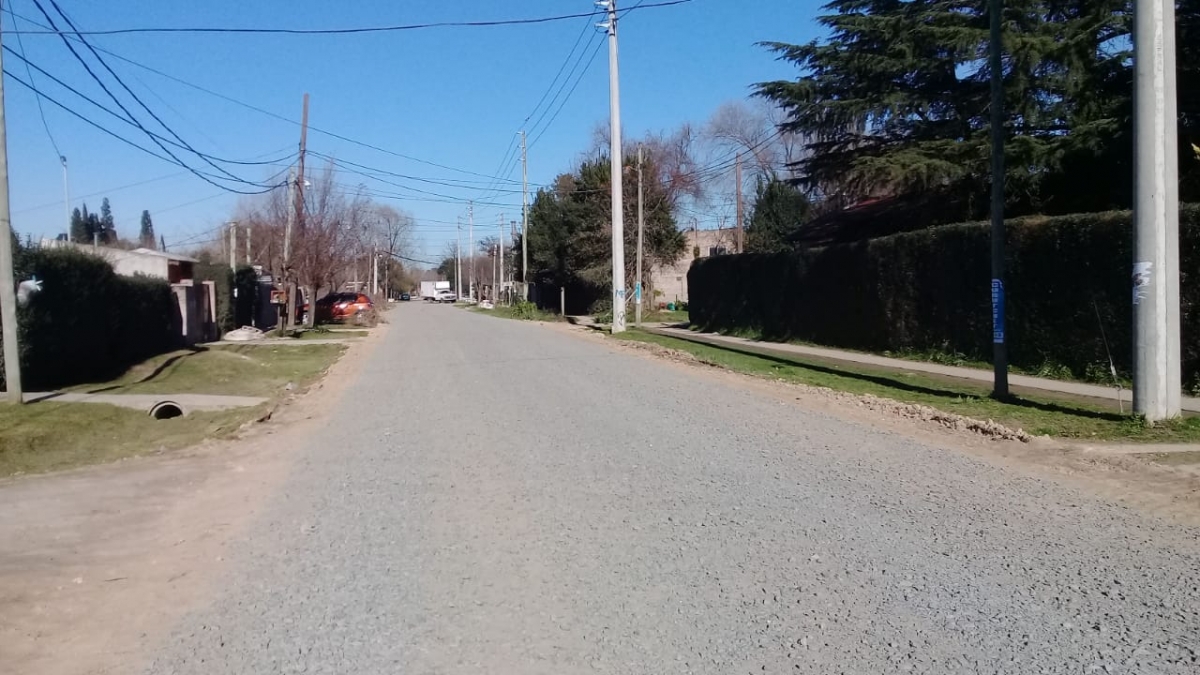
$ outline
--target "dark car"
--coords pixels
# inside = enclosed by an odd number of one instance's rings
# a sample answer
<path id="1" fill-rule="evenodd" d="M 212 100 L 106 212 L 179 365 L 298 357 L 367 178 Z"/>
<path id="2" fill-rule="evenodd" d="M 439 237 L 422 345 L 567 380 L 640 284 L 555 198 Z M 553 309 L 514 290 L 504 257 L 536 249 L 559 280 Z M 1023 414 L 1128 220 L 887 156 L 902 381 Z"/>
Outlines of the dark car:
<path id="1" fill-rule="evenodd" d="M 400 296 L 400 301 L 404 301 L 406 302 L 411 300 L 411 297 L 409 293 L 402 293 Z"/>

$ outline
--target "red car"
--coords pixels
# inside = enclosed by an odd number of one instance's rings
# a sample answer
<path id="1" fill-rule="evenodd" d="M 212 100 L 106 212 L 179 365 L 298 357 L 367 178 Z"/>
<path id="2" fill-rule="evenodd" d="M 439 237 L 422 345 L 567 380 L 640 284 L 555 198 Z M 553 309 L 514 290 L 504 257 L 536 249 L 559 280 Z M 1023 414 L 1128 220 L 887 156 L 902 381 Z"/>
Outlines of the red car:
<path id="1" fill-rule="evenodd" d="M 349 292 L 330 293 L 317 302 L 315 318 L 317 323 L 342 323 L 346 322 L 363 323 L 373 322 L 375 315 L 375 310 L 372 300 L 366 294 Z"/>

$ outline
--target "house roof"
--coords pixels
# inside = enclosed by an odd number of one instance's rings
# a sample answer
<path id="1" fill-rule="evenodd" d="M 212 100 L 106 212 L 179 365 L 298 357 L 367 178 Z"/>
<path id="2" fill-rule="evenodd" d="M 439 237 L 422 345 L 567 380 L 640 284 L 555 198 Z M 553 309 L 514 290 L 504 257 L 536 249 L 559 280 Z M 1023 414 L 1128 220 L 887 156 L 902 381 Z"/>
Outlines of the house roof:
<path id="1" fill-rule="evenodd" d="M 791 239 L 794 245 L 807 248 L 872 239 L 899 233 L 923 229 L 946 223 L 971 221 L 968 205 L 961 197 L 947 191 L 931 191 L 926 193 L 867 199 L 843 209 L 823 214 L 798 229 Z"/>
<path id="2" fill-rule="evenodd" d="M 187 256 L 145 248 L 137 248 L 127 252 L 138 254 L 165 258 L 171 261 L 198 263 L 197 259 Z"/>

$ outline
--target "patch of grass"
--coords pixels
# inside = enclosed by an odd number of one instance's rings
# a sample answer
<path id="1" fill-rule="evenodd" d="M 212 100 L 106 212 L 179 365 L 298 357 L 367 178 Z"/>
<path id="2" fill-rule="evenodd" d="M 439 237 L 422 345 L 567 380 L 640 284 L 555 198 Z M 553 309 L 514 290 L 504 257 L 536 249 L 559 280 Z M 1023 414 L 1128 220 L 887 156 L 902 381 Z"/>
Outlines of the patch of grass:
<path id="1" fill-rule="evenodd" d="M 539 309 L 533 303 L 525 302 L 509 306 L 505 305 L 497 306 L 490 310 L 474 307 L 471 311 L 496 317 L 517 320 L 556 322 L 564 320 L 557 314 Z"/>
<path id="2" fill-rule="evenodd" d="M 651 323 L 671 323 L 675 324 L 684 323 L 688 323 L 690 320 L 688 312 L 679 310 L 672 311 L 662 310 L 657 310 L 643 314 L 643 321 Z M 631 312 L 630 317 L 633 317 Z"/>
<path id="3" fill-rule="evenodd" d="M 213 347 L 179 351 L 155 357 L 131 369 L 118 379 L 105 383 L 84 385 L 71 389 L 93 393 L 166 394 L 183 393 L 216 394 L 270 397 L 279 394 L 289 382 L 301 387 L 311 383 L 344 351 L 345 346 L 335 344 L 295 345 L 252 345 L 248 344 Z"/>
<path id="4" fill-rule="evenodd" d="M 203 440 L 229 437 L 242 425 L 263 415 L 264 406 L 217 412 L 199 412 L 167 420 L 154 420 L 144 411 L 94 403 L 67 403 L 44 401 L 22 406 L 0 405 L 0 476 L 50 471 L 183 448 Z M 252 345 L 248 344 L 178 351 L 149 359 L 111 382 L 75 387 L 75 391 L 116 394 L 175 394 L 182 393 L 256 396 L 274 399 L 282 396 L 289 381 L 299 389 L 312 384 L 345 351 L 344 345 Z"/>
<path id="5" fill-rule="evenodd" d="M 990 387 L 976 383 L 883 369 L 847 365 L 818 359 L 793 357 L 756 352 L 751 348 L 716 346 L 632 330 L 615 337 L 654 344 L 690 353 L 703 362 L 747 374 L 859 394 L 870 394 L 903 402 L 920 404 L 977 419 L 990 419 L 1011 428 L 1020 428 L 1032 434 L 1067 438 L 1145 442 L 1200 442 L 1200 417 L 1190 417 L 1174 422 L 1149 426 L 1138 418 L 1120 414 L 1099 403 L 1093 404 L 1051 395 L 1026 395 L 1001 401 L 989 397 Z"/>
<path id="6" fill-rule="evenodd" d="M 0 405 L 0 476 L 40 473 L 117 460 L 128 457 L 182 449 L 206 439 L 219 439 L 232 436 L 241 425 L 262 415 L 263 407 L 217 412 L 198 413 L 167 420 L 155 420 L 142 411 L 101 404 L 40 402 L 24 406 Z"/>
<path id="7" fill-rule="evenodd" d="M 326 329 L 324 330 L 307 330 L 298 332 L 290 337 L 299 340 L 320 340 L 362 338 L 368 336 L 370 332 L 366 330 L 350 329 Z"/>

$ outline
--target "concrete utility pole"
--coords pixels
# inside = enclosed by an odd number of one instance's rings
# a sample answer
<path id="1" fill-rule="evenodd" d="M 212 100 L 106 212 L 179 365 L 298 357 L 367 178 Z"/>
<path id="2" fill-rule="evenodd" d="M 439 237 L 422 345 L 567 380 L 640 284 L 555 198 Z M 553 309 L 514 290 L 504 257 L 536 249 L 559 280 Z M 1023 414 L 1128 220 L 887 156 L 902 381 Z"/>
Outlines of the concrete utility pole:
<path id="1" fill-rule="evenodd" d="M 502 291 L 504 280 L 503 244 L 504 228 L 504 217 L 502 213 L 499 218 L 498 229 L 498 265 L 499 269 L 498 274 L 498 288 Z M 498 299 L 501 296 L 497 295 Z"/>
<path id="2" fill-rule="evenodd" d="M 236 253 L 237 231 L 237 222 L 233 221 L 228 224 L 229 230 L 229 258 L 231 271 L 236 272 Z"/>
<path id="3" fill-rule="evenodd" d="M 462 297 L 462 290 L 461 279 L 462 275 L 461 258 L 461 217 L 459 217 L 456 229 L 456 249 L 455 253 L 456 261 L 455 282 L 454 291 L 457 297 Z"/>
<path id="4" fill-rule="evenodd" d="M 1133 288 L 1134 338 L 1133 382 L 1133 409 L 1152 423 L 1181 415 L 1181 388 L 1179 268 L 1177 115 L 1175 19 L 1175 0 L 1136 0 L 1134 13 L 1135 83 L 1135 176 Z"/>
<path id="5" fill-rule="evenodd" d="M 468 286 L 468 297 L 473 299 L 475 296 L 475 256 L 473 230 L 473 202 L 469 201 L 468 204 L 469 228 L 469 232 L 468 251 L 469 255 Z"/>
<path id="6" fill-rule="evenodd" d="M 0 78 L 0 322 L 2 326 L 3 358 L 4 362 L 6 390 L 11 403 L 23 404 L 18 335 L 10 205 L 5 110 L 2 78 Z M 0 59 L 0 70 L 4 66 Z"/>
<path id="7" fill-rule="evenodd" d="M 378 296 L 379 289 L 378 280 L 378 264 L 379 256 L 375 245 L 373 243 L 372 248 L 372 298 Z"/>
<path id="8" fill-rule="evenodd" d="M 643 305 L 643 257 L 644 235 L 644 179 L 643 175 L 644 157 L 643 147 L 639 145 L 638 150 L 637 174 L 638 180 L 638 230 L 636 268 L 635 311 L 635 325 L 640 326 L 642 321 Z"/>
<path id="9" fill-rule="evenodd" d="M 63 169 L 64 205 L 65 222 L 68 234 L 68 239 L 70 239 L 70 230 L 71 218 L 69 190 L 68 169 L 68 164 L 66 156 L 61 154 L 59 158 Z"/>
<path id="10" fill-rule="evenodd" d="M 1009 395 L 1005 313 L 1005 229 L 1004 216 L 1005 194 L 1003 61 L 1002 23 L 1003 0 L 989 0 L 990 36 L 991 106 L 991 172 L 992 176 L 991 231 L 991 262 L 992 276 L 991 291 L 993 315 L 993 347 L 994 379 L 993 396 L 998 399 Z"/>
<path id="11" fill-rule="evenodd" d="M 246 265 L 252 265 L 252 225 L 247 224 L 245 228 Z"/>
<path id="12" fill-rule="evenodd" d="M 522 228 L 521 232 L 522 244 L 522 277 L 523 295 L 522 300 L 528 299 L 528 199 L 527 145 L 526 140 L 526 132 L 521 130 L 523 186 L 522 195 Z"/>
<path id="13" fill-rule="evenodd" d="M 736 245 L 737 253 L 744 253 L 744 248 L 743 207 L 742 163 L 742 157 L 740 151 L 736 156 L 735 180 L 736 184 Z"/>
<path id="14" fill-rule="evenodd" d="M 616 0 L 603 0 L 596 5 L 607 9 L 608 21 L 599 26 L 607 30 L 609 46 L 610 88 L 610 110 L 612 209 L 612 265 L 613 304 L 612 334 L 624 332 L 626 328 L 626 306 L 623 219 L 623 167 L 621 141 L 617 27 L 617 13 Z"/>

